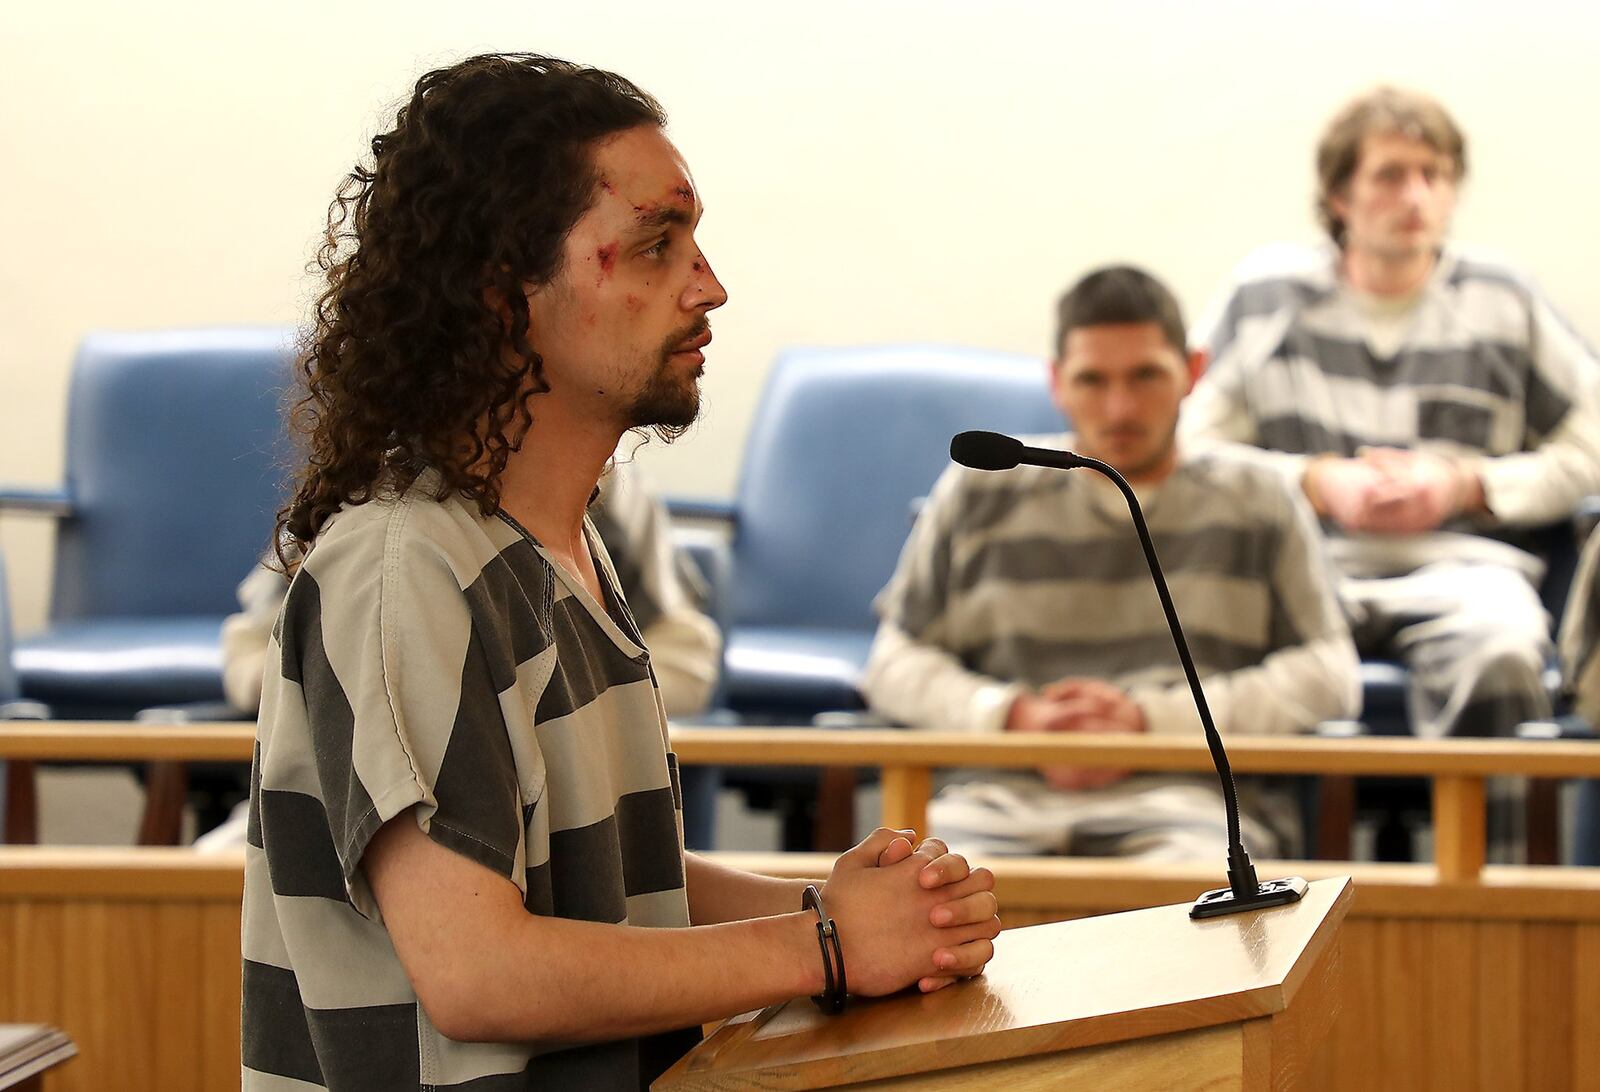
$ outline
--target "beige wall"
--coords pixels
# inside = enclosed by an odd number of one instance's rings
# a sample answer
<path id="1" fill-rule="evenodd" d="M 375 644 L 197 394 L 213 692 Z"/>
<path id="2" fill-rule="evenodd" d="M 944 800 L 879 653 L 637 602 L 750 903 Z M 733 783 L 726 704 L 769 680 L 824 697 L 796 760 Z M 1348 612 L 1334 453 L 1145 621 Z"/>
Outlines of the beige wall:
<path id="1" fill-rule="evenodd" d="M 334 184 L 420 70 L 482 48 L 538 49 L 621 70 L 662 98 L 709 207 L 701 239 L 733 298 L 717 319 L 703 426 L 670 451 L 654 445 L 641 458 L 672 491 L 727 495 L 766 364 L 780 346 L 801 342 L 948 341 L 1043 353 L 1053 293 L 1093 263 L 1127 258 L 1164 274 L 1193 311 L 1245 249 L 1275 237 L 1310 237 L 1308 156 L 1316 127 L 1347 93 L 1381 79 L 1431 88 L 1449 103 L 1471 135 L 1475 160 L 1457 234 L 1506 248 L 1535 273 L 1588 336 L 1600 341 L 1600 299 L 1586 267 L 1600 230 L 1592 180 L 1599 174 L 1600 12 L 1575 3 L 1234 2 L 1016 3 L 473 3 L 120 5 L 64 0 L 4 5 L 0 34 L 0 479 L 47 485 L 59 474 L 63 396 L 72 346 L 84 329 L 299 320 L 311 285 L 303 270 Z M 43 619 L 49 533 L 40 523 L 13 516 L 0 523 L 21 629 Z"/>

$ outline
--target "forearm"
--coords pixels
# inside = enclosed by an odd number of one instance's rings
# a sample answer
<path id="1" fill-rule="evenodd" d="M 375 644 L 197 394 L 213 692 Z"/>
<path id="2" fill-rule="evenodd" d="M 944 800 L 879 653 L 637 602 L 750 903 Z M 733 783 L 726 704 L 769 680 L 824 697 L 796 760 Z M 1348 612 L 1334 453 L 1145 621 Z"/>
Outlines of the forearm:
<path id="1" fill-rule="evenodd" d="M 1554 521 L 1572 513 L 1584 496 L 1600 492 L 1600 427 L 1588 412 L 1575 409 L 1546 443 L 1533 451 L 1477 460 L 1472 463 L 1482 482 L 1485 505 L 1496 520 L 1504 524 L 1523 525 Z"/>
<path id="2" fill-rule="evenodd" d="M 612 1040 L 692 1026 L 822 991 L 822 966 L 815 929 L 815 915 L 796 911 L 775 917 L 683 929 L 652 929 L 522 915 L 503 936 L 471 953 L 475 997 L 463 1022 L 445 1033 L 472 1041 L 533 1042 L 564 1045 Z"/>
<path id="3" fill-rule="evenodd" d="M 684 857 L 691 921 L 696 925 L 716 924 L 791 913 L 800 907 L 803 889 L 808 883 L 823 884 L 823 879 L 784 879 L 755 874 L 732 868 L 693 853 L 685 853 Z"/>
<path id="4" fill-rule="evenodd" d="M 1343 636 L 1315 640 L 1268 655 L 1259 666 L 1208 676 L 1201 683 L 1218 730 L 1224 733 L 1282 735 L 1306 732 L 1322 721 L 1354 717 L 1360 710 L 1360 694 L 1357 659 L 1352 644 Z M 1167 734 L 1199 733 L 1200 723 L 1187 683 L 1137 689 L 1131 694 L 1144 712 L 1149 731 Z"/>
<path id="5" fill-rule="evenodd" d="M 880 625 L 860 686 L 871 707 L 876 711 L 916 728 L 945 731 L 993 733 L 1002 732 L 1010 706 L 1025 689 L 967 670 L 952 654 L 912 639 L 898 628 L 887 623 Z"/>

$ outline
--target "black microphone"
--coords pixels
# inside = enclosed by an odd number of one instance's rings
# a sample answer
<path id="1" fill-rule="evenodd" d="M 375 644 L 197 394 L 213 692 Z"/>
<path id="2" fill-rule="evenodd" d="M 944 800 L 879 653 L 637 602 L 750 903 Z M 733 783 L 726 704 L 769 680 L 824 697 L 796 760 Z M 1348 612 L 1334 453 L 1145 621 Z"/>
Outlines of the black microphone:
<path id="1" fill-rule="evenodd" d="M 1117 485 L 1126 500 L 1197 709 L 1224 794 L 1229 842 L 1227 873 L 1230 887 L 1203 892 L 1191 909 L 1191 918 L 1204 918 L 1297 902 L 1307 891 L 1306 881 L 1298 876 L 1260 882 L 1242 841 L 1237 797 L 1228 759 L 1208 706 L 1137 497 L 1125 478 L 1107 463 L 1071 452 L 1025 446 L 1016 438 L 992 432 L 968 431 L 951 438 L 950 457 L 962 466 L 989 471 L 1008 470 L 1022 463 L 1058 469 L 1088 468 L 1105 475 Z"/>

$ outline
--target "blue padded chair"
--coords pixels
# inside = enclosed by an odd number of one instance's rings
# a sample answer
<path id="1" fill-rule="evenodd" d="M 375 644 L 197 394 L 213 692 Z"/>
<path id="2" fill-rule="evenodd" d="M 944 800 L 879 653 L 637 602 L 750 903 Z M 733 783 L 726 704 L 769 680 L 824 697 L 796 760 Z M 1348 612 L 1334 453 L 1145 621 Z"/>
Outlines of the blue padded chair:
<path id="1" fill-rule="evenodd" d="M 871 601 L 891 576 L 912 523 L 914 503 L 926 494 L 947 463 L 950 436 L 968 428 L 1032 434 L 1059 431 L 1064 423 L 1048 397 L 1045 364 L 1036 358 L 938 345 L 791 349 L 775 360 L 749 434 L 733 504 L 674 503 L 674 515 L 730 522 L 728 585 L 722 590 L 718 620 L 725 628 L 724 670 L 716 721 L 808 724 L 819 714 L 863 708 L 856 687 L 877 625 Z M 782 815 L 786 848 L 840 848 L 851 843 L 851 770 L 816 770 L 739 770 L 727 774 L 759 806 L 774 806 Z"/>
<path id="2" fill-rule="evenodd" d="M 1048 397 L 1045 362 L 1028 356 L 942 346 L 791 348 L 776 359 L 751 428 L 733 506 L 674 506 L 677 512 L 731 520 L 731 587 L 727 590 L 724 704 L 740 717 L 805 722 L 819 712 L 862 708 L 856 685 L 876 627 L 871 602 L 892 574 L 911 525 L 913 501 L 925 495 L 947 463 L 950 436 L 968 428 L 1035 434 L 1062 430 L 1062 418 Z"/>
<path id="3" fill-rule="evenodd" d="M 59 517 L 48 625 L 17 642 L 15 664 L 22 696 L 48 703 L 59 718 L 124 719 L 149 706 L 222 701 L 219 624 L 236 607 L 234 590 L 268 545 L 288 453 L 280 411 L 294 353 L 292 329 L 273 327 L 89 334 L 74 361 L 69 392 L 64 486 L 57 490 L 0 489 L 0 508 L 42 511 Z"/>

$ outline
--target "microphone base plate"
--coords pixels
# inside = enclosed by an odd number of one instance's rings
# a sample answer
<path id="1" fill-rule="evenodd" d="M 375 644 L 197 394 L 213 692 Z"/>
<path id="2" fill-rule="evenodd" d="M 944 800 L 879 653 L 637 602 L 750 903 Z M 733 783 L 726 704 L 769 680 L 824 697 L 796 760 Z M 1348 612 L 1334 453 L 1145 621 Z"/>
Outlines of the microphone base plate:
<path id="1" fill-rule="evenodd" d="M 1309 885 L 1301 876 L 1263 881 L 1255 894 L 1239 897 L 1228 887 L 1207 891 L 1197 899 L 1190 912 L 1191 919 L 1200 919 L 1246 912 L 1298 902 L 1305 894 Z"/>

